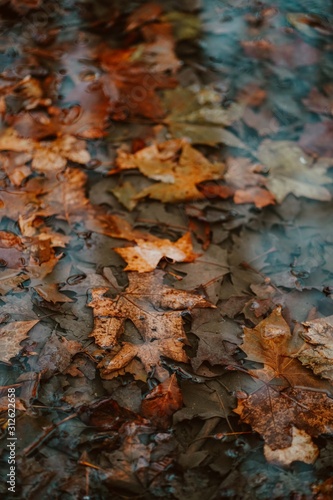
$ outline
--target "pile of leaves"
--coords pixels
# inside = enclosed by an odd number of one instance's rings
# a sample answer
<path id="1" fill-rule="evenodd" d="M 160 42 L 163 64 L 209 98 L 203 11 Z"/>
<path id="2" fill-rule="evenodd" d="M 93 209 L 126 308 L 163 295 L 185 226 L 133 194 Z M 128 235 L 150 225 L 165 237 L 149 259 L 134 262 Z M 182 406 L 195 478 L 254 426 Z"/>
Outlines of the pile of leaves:
<path id="1" fill-rule="evenodd" d="M 51 4 L 46 1 L 9 0 L 1 4 L 0 105 L 0 336 L 4 346 L 0 355 L 2 452 L 0 493 L 7 495 L 7 388 L 16 388 L 17 456 L 17 494 L 23 498 L 133 498 L 208 499 L 330 498 L 332 494 L 333 372 L 333 237 L 330 221 L 332 198 L 332 85 L 328 80 L 332 29 L 327 17 L 281 0 L 279 10 L 265 2 L 180 2 L 141 3 L 73 1 Z"/>

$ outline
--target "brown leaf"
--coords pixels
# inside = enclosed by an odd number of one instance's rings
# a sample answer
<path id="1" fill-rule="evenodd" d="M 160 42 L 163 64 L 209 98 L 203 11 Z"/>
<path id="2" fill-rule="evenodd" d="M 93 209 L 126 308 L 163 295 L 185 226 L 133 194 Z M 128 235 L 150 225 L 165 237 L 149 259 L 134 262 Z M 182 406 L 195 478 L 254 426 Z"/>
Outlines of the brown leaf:
<path id="1" fill-rule="evenodd" d="M 146 176 L 152 179 L 160 182 L 144 189 L 134 197 L 140 199 L 147 196 L 151 198 L 160 200 L 164 202 L 176 202 L 189 200 L 203 198 L 203 194 L 198 190 L 197 185 L 204 181 L 223 178 L 224 166 L 221 162 L 213 164 L 184 140 L 172 140 L 160 144 L 156 144 L 143 149 L 134 154 L 130 154 L 122 151 L 119 152 L 117 162 L 118 169 L 114 172 L 130 169 L 138 169 Z"/>
<path id="2" fill-rule="evenodd" d="M 182 394 L 177 381 L 176 375 L 173 374 L 148 393 L 142 402 L 141 407 L 142 415 L 146 418 L 151 420 L 153 424 L 166 430 L 170 426 L 173 413 L 181 408 L 183 401 Z"/>
<path id="3" fill-rule="evenodd" d="M 245 351 L 249 359 L 264 364 L 263 368 L 254 369 L 249 372 L 257 382 L 257 387 L 246 399 L 241 393 L 238 397 L 238 406 L 234 411 L 240 415 L 242 420 L 250 425 L 263 436 L 267 445 L 273 450 L 284 449 L 292 446 L 292 426 L 312 436 L 317 436 L 322 433 L 333 432 L 333 401 L 327 394 L 332 395 L 332 386 L 313 376 L 309 370 L 304 369 L 296 358 L 302 350 L 303 344 L 297 335 L 292 336 L 289 328 L 281 313 L 281 307 L 277 307 L 269 317 L 262 321 L 253 329 L 244 328 L 244 342 L 240 347 Z"/>
<path id="4" fill-rule="evenodd" d="M 8 128 L 0 138 L 0 150 L 3 150 L 30 153 L 26 160 L 32 159 L 32 169 L 38 172 L 47 173 L 56 173 L 62 171 L 66 166 L 68 160 L 81 164 L 85 164 L 90 160 L 90 156 L 86 148 L 85 142 L 69 135 L 59 137 L 53 141 L 43 141 L 39 142 L 34 140 L 21 138 L 14 129 Z"/>
<path id="5" fill-rule="evenodd" d="M 245 190 L 237 190 L 234 196 L 234 202 L 237 204 L 250 203 L 254 203 L 257 208 L 262 208 L 266 206 L 275 204 L 275 198 L 273 194 L 266 189 L 259 187 L 250 187 Z"/>
<path id="6" fill-rule="evenodd" d="M 96 57 L 101 66 L 106 73 L 100 80 L 103 86 L 104 91 L 110 100 L 110 114 L 113 119 L 122 121 L 132 117 L 143 117 L 154 120 L 161 119 L 165 113 L 159 97 L 156 92 L 157 89 L 172 88 L 176 85 L 175 79 L 161 72 L 151 72 L 149 65 L 136 60 L 136 48 L 122 49 L 111 49 L 106 44 L 101 44 L 96 50 Z"/>
<path id="7" fill-rule="evenodd" d="M 262 168 L 258 165 L 252 164 L 247 158 L 229 158 L 227 164 L 227 171 L 225 175 L 225 180 L 228 186 L 230 186 L 235 190 L 234 199 L 236 204 L 254 202 L 257 207 L 260 208 L 275 203 L 274 195 L 266 189 L 264 189 L 267 183 L 266 178 L 261 173 Z"/>
<path id="8" fill-rule="evenodd" d="M 47 284 L 43 285 L 39 285 L 34 287 L 36 291 L 45 301 L 55 303 L 59 303 L 74 302 L 71 298 L 60 292 L 59 292 L 57 284 Z"/>
<path id="9" fill-rule="evenodd" d="M 325 394 L 298 389 L 287 389 L 286 391 L 280 392 L 272 387 L 263 385 L 260 389 L 250 395 L 245 399 L 238 400 L 238 407 L 233 411 L 240 415 L 242 421 L 251 425 L 253 429 L 260 433 L 265 440 L 265 442 L 272 450 L 283 449 L 290 447 L 292 443 L 292 426 L 300 430 L 305 431 L 308 435 L 316 437 L 322 433 L 333 433 L 333 400 Z M 298 459 L 302 460 L 302 456 Z"/>
<path id="10" fill-rule="evenodd" d="M 303 328 L 299 333 L 306 343 L 297 358 L 303 363 L 302 364 L 312 369 L 315 374 L 327 379 L 333 382 L 333 316 L 329 316 L 329 317 L 317 319 L 303 323 Z"/>
<path id="11" fill-rule="evenodd" d="M 186 362 L 188 358 L 183 348 L 186 337 L 183 327 L 181 312 L 196 307 L 214 307 L 201 296 L 193 293 L 173 289 L 163 285 L 164 272 L 156 271 L 152 273 L 142 275 L 135 273 L 129 273 L 129 286 L 125 292 L 120 294 L 114 299 L 106 297 L 107 288 L 92 289 L 92 300 L 88 305 L 94 309 L 94 329 L 91 334 L 99 346 L 111 348 L 115 347 L 122 332 L 127 319 L 131 320 L 140 334 L 143 340 L 142 344 L 123 343 L 122 347 L 118 353 L 105 358 L 99 365 L 103 377 L 126 366 L 135 356 L 140 359 L 148 373 L 155 369 L 155 376 L 161 380 L 166 378 L 167 372 L 160 364 L 160 356 L 165 356 L 177 361 Z"/>
<path id="12" fill-rule="evenodd" d="M 135 420 L 140 421 L 138 416 L 131 411 L 120 406 L 116 401 L 109 397 L 101 399 L 90 404 L 84 405 L 79 409 L 79 415 L 81 420 L 88 425 L 103 430 L 118 430 L 123 423 L 127 421 L 133 421 Z"/>
<path id="13" fill-rule="evenodd" d="M 0 327 L 0 338 L 2 342 L 2 354 L 0 354 L 0 360 L 6 363 L 9 363 L 11 358 L 15 357 L 22 350 L 22 346 L 19 344 L 28 337 L 28 333 L 40 320 L 33 320 L 31 321 L 19 321 L 10 323 L 4 326 Z"/>
<path id="14" fill-rule="evenodd" d="M 310 464 L 315 462 L 319 454 L 319 449 L 313 442 L 310 436 L 304 431 L 300 430 L 293 426 L 292 429 L 292 441 L 291 445 L 285 448 L 273 450 L 269 445 L 265 444 L 264 449 L 264 455 L 268 461 L 277 465 L 287 466 L 296 461 L 301 461 Z"/>
<path id="15" fill-rule="evenodd" d="M 82 346 L 79 342 L 72 340 L 68 340 L 63 337 L 59 337 L 54 331 L 51 336 L 45 344 L 38 358 L 38 365 L 43 374 L 43 378 L 48 378 L 57 373 L 63 373 L 70 365 L 73 355 L 82 350 Z"/>
<path id="16" fill-rule="evenodd" d="M 170 259 L 174 262 L 193 262 L 199 254 L 194 254 L 190 233 L 187 233 L 174 243 L 167 239 L 148 241 L 136 239 L 136 247 L 115 248 L 114 251 L 118 253 L 128 264 L 125 269 L 127 271 L 136 271 L 141 273 L 153 271 L 157 266 L 160 260 L 164 257 Z"/>
<path id="17" fill-rule="evenodd" d="M 7 121 L 18 133 L 21 137 L 36 140 L 44 139 L 50 136 L 65 136 L 69 135 L 84 139 L 95 139 L 103 137 L 110 106 L 109 102 L 109 98 L 103 90 L 103 78 L 99 81 L 89 82 L 78 82 L 73 92 L 68 95 L 66 101 L 72 103 L 74 100 L 77 104 L 63 109 L 53 106 L 48 107 L 47 111 L 33 110 L 29 112 L 23 112 L 12 115 L 7 115 Z"/>

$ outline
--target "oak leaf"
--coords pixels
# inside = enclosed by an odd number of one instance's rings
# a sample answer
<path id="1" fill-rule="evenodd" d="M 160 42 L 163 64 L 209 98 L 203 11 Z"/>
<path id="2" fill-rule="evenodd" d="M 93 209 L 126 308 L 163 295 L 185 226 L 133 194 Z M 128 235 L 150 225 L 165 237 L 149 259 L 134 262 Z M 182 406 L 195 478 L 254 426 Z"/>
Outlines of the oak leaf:
<path id="1" fill-rule="evenodd" d="M 147 241 L 140 239 L 136 239 L 136 246 L 132 247 L 118 248 L 113 249 L 128 263 L 125 269 L 127 271 L 149 272 L 154 270 L 157 266 L 160 260 L 165 257 L 175 262 L 193 262 L 198 255 L 193 252 L 190 232 L 186 234 L 174 243 L 167 239 L 157 239 L 154 241 Z"/>
<path id="2" fill-rule="evenodd" d="M 165 142 L 160 144 L 156 144 L 140 150 L 134 154 L 127 153 L 120 150 L 116 161 L 118 169 L 110 172 L 111 174 L 130 169 L 137 169 L 143 174 L 149 178 L 160 182 L 144 189 L 135 196 L 136 200 L 146 197 L 157 199 L 164 202 L 176 202 L 204 198 L 203 194 L 198 190 L 197 185 L 208 180 L 221 179 L 224 172 L 224 164 L 220 163 L 212 163 L 186 141 L 180 139 Z"/>
<path id="3" fill-rule="evenodd" d="M 186 362 L 188 358 L 183 348 L 186 337 L 183 327 L 182 318 L 182 312 L 197 307 L 201 308 L 214 307 L 202 297 L 194 293 L 173 289 L 163 285 L 163 271 L 157 271 L 142 275 L 133 272 L 128 274 L 129 280 L 129 285 L 126 291 L 118 295 L 113 299 L 106 297 L 107 288 L 92 289 L 92 299 L 88 305 L 93 308 L 94 316 L 94 328 L 91 335 L 99 346 L 111 349 L 115 347 L 124 329 L 125 321 L 129 319 L 134 325 L 142 338 L 142 343 L 135 343 L 123 342 L 120 350 L 115 356 L 107 357 L 99 364 L 102 377 L 106 378 L 125 367 L 136 357 L 140 359 L 146 371 L 150 372 L 155 369 L 155 376 L 161 380 L 165 379 L 168 373 L 160 364 L 160 357 L 165 356 L 177 361 Z"/>

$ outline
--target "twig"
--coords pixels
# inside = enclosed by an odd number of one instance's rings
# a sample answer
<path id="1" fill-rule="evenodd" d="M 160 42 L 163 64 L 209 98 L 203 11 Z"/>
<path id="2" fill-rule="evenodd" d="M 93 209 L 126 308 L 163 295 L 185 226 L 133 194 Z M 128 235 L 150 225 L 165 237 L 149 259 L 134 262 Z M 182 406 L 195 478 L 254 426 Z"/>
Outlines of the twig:
<path id="1" fill-rule="evenodd" d="M 50 437 L 50 436 L 59 426 L 68 421 L 78 416 L 78 413 L 75 413 L 71 415 L 58 422 L 47 427 L 44 432 L 42 436 L 37 439 L 23 450 L 22 454 L 27 456 L 29 455 L 39 447 L 46 439 Z"/>

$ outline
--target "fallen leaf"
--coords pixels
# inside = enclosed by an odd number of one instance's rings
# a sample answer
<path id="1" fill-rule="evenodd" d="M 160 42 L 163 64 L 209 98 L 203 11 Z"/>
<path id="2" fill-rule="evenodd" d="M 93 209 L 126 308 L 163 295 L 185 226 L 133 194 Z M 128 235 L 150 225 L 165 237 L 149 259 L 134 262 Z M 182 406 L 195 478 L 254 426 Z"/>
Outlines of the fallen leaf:
<path id="1" fill-rule="evenodd" d="M 333 382 L 333 316 L 317 319 L 303 323 L 303 328 L 299 331 L 300 335 L 306 342 L 297 358 L 303 363 L 302 364 L 312 369 L 315 374 L 327 379 Z"/>
<path id="2" fill-rule="evenodd" d="M 101 430 L 117 430 L 126 422 L 135 420 L 140 421 L 140 417 L 128 409 L 122 407 L 111 397 L 100 399 L 89 404 L 83 405 L 80 408 L 78 413 L 81 420 L 87 425 L 92 426 Z"/>
<path id="3" fill-rule="evenodd" d="M 21 138 L 14 129 L 7 128 L 0 138 L 0 150 L 2 150 L 30 153 L 26 160 L 32 159 L 32 169 L 38 172 L 47 173 L 57 173 L 63 170 L 66 166 L 68 160 L 81 164 L 85 164 L 90 160 L 90 156 L 86 148 L 85 142 L 69 135 L 59 137 L 53 141 L 43 141 L 39 142 L 34 140 Z"/>
<path id="4" fill-rule="evenodd" d="M 249 370 L 250 375 L 257 381 L 257 388 L 245 397 L 243 393 L 238 395 L 238 407 L 233 411 L 240 415 L 242 421 L 248 423 L 263 436 L 267 445 L 273 450 L 280 450 L 292 446 L 292 426 L 315 437 L 323 433 L 332 432 L 333 426 L 333 401 L 327 394 L 332 395 L 332 386 L 313 376 L 311 372 L 303 367 L 296 358 L 302 350 L 303 342 L 298 336 L 292 336 L 289 328 L 281 313 L 281 307 L 277 307 L 270 316 L 262 321 L 253 329 L 244 328 L 244 341 L 240 347 L 247 355 L 250 360 L 263 363 L 264 367 Z"/>
<path id="5" fill-rule="evenodd" d="M 269 171 L 269 175 L 266 182 L 266 186 L 274 195 L 277 201 L 281 203 L 288 194 L 291 193 L 298 197 L 302 196 L 316 200 L 327 201 L 331 199 L 331 195 L 327 188 L 322 186 L 332 182 L 331 178 L 326 175 L 326 167 L 314 163 L 313 159 L 294 143 L 289 141 L 275 141 L 265 140 L 261 144 L 257 153 L 257 157 Z"/>
<path id="6" fill-rule="evenodd" d="M 239 336 L 240 330 L 237 325 L 233 324 L 227 319 L 223 319 L 218 309 L 211 311 L 200 311 L 200 315 L 197 311 L 193 311 L 192 316 L 193 319 L 191 327 L 191 332 L 197 336 L 199 341 L 197 351 L 195 356 L 190 359 L 193 370 L 197 371 L 204 362 L 208 362 L 210 366 L 219 365 L 233 365 L 238 364 L 232 356 L 235 352 L 240 341 Z"/>
<path id="7" fill-rule="evenodd" d="M 262 175 L 260 166 L 253 164 L 246 158 L 229 158 L 227 162 L 227 171 L 225 175 L 225 180 L 228 186 L 234 189 L 234 201 L 236 204 L 253 202 L 259 209 L 275 203 L 274 195 L 266 189 L 264 189 L 267 183 L 266 176 Z"/>
<path id="8" fill-rule="evenodd" d="M 323 157 L 332 158 L 333 154 L 333 143 L 331 139 L 333 131 L 333 122 L 330 120 L 325 120 L 318 123 L 307 123 L 305 124 L 303 133 L 300 138 L 299 143 L 301 147 L 305 150 Z"/>
<path id="9" fill-rule="evenodd" d="M 210 87 L 206 87 L 199 90 L 187 88 L 178 88 L 174 90 L 164 92 L 164 99 L 165 105 L 170 114 L 163 120 L 168 126 L 172 136 L 176 138 L 180 137 L 189 139 L 192 143 L 214 145 L 221 143 L 229 146 L 243 149 L 247 149 L 247 146 L 231 132 L 223 128 L 230 125 L 242 116 L 244 108 L 243 104 L 233 103 L 228 109 L 223 109 L 221 104 L 222 96 Z"/>
<path id="10" fill-rule="evenodd" d="M 183 327 L 182 318 L 182 312 L 197 307 L 215 307 L 200 296 L 193 293 L 173 289 L 163 285 L 163 271 L 157 271 L 147 274 L 128 273 L 129 285 L 125 293 L 118 294 L 114 300 L 104 296 L 108 288 L 99 288 L 92 290 L 92 299 L 88 305 L 94 311 L 94 328 L 91 334 L 95 339 L 96 343 L 102 347 L 110 349 L 116 346 L 127 319 L 131 320 L 142 337 L 142 343 L 135 343 L 124 342 L 120 350 L 115 356 L 107 357 L 99 364 L 103 378 L 121 369 L 130 363 L 133 358 L 138 357 L 148 373 L 155 369 L 154 376 L 161 380 L 165 379 L 168 373 L 160 364 L 160 359 L 162 355 L 185 363 L 188 359 L 183 347 L 186 337 Z"/>
<path id="11" fill-rule="evenodd" d="M 171 418 L 175 411 L 179 410 L 181 408 L 183 400 L 181 391 L 178 384 L 177 379 L 175 374 L 173 374 L 149 392 L 142 401 L 141 406 L 142 415 L 151 421 L 155 425 L 167 430 L 171 423 Z"/>
<path id="12" fill-rule="evenodd" d="M 174 243 L 166 239 L 151 241 L 136 239 L 136 246 L 132 247 L 116 248 L 113 250 L 120 255 L 127 263 L 125 271 L 149 272 L 155 269 L 162 258 L 170 259 L 175 262 L 193 262 L 199 255 L 194 253 L 190 233 L 187 233 Z"/>
<path id="13" fill-rule="evenodd" d="M 10 363 L 10 359 L 18 355 L 22 349 L 21 342 L 27 338 L 29 332 L 40 320 L 33 320 L 31 321 L 18 321 L 10 323 L 4 326 L 0 327 L 0 338 L 2 341 L 3 348 L 2 349 L 2 353 L 0 356 L 0 360 L 6 363 Z"/>
<path id="14" fill-rule="evenodd" d="M 82 346 L 79 342 L 72 340 L 68 340 L 64 337 L 62 337 L 53 332 L 40 353 L 37 362 L 39 368 L 42 373 L 43 378 L 49 378 L 57 373 L 64 373 L 69 367 L 73 356 L 78 352 L 82 350 Z"/>
<path id="15" fill-rule="evenodd" d="M 127 120 L 132 117 L 143 117 L 154 120 L 161 119 L 165 113 L 159 97 L 157 94 L 157 89 L 173 88 L 176 83 L 175 79 L 159 71 L 153 72 L 150 70 L 149 65 L 136 60 L 140 55 L 135 47 L 124 49 L 111 49 L 103 43 L 95 51 L 97 60 L 106 74 L 101 77 L 100 81 L 103 87 L 104 92 L 108 97 L 110 101 L 109 111 L 112 119 L 119 121 Z"/>
<path id="16" fill-rule="evenodd" d="M 45 301 L 55 303 L 60 302 L 58 303 L 73 302 L 71 298 L 60 292 L 59 292 L 57 284 L 47 284 L 43 285 L 39 285 L 34 287 L 36 291 Z"/>
<path id="17" fill-rule="evenodd" d="M 131 169 L 139 169 L 139 171 L 149 178 L 160 182 L 144 189 L 135 196 L 135 200 L 148 197 L 166 202 L 176 202 L 202 198 L 203 194 L 198 190 L 197 185 L 202 182 L 214 179 L 219 179 L 223 176 L 224 168 L 224 164 L 220 163 L 212 163 L 203 156 L 203 155 L 184 140 L 172 140 L 160 144 L 156 144 L 140 150 L 133 155 L 119 150 L 117 161 L 117 170 L 110 173 Z"/>
<path id="18" fill-rule="evenodd" d="M 313 442 L 310 436 L 304 431 L 297 429 L 297 427 L 292 426 L 292 439 L 291 446 L 285 448 L 272 450 L 269 445 L 265 444 L 264 447 L 264 454 L 268 462 L 273 463 L 279 466 L 288 466 L 295 461 L 300 461 L 309 464 L 314 463 L 319 454 L 319 449 Z"/>
<path id="19" fill-rule="evenodd" d="M 93 86 L 89 94 L 90 85 L 82 85 L 83 89 L 82 92 L 86 92 L 84 103 L 65 108 L 49 107 L 48 112 L 33 110 L 29 112 L 23 112 L 12 115 L 7 115 L 7 121 L 18 133 L 22 138 L 31 138 L 35 140 L 41 140 L 53 135 L 57 136 L 70 135 L 83 139 L 97 139 L 105 136 L 106 118 L 108 114 L 109 100 L 102 89 L 102 82 L 97 86 L 96 95 L 94 92 L 95 88 Z M 82 98 L 77 89 L 77 96 L 71 96 L 71 99 L 77 98 L 78 99 Z"/>
<path id="20" fill-rule="evenodd" d="M 310 436 L 316 437 L 322 434 L 330 434 L 333 430 L 333 416 L 332 418 L 333 404 L 332 399 L 322 393 L 296 389 L 288 389 L 284 392 L 280 392 L 272 387 L 263 387 L 250 395 L 245 399 L 238 400 L 238 406 L 233 411 L 239 415 L 242 421 L 251 425 L 253 429 L 262 435 L 267 445 L 274 451 L 287 449 L 291 447 L 293 442 L 292 427 L 296 427 L 298 430 L 306 432 Z M 303 456 L 298 459 L 302 460 Z"/>

